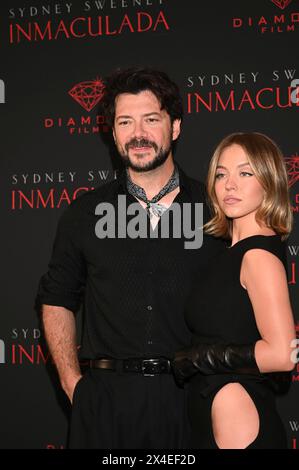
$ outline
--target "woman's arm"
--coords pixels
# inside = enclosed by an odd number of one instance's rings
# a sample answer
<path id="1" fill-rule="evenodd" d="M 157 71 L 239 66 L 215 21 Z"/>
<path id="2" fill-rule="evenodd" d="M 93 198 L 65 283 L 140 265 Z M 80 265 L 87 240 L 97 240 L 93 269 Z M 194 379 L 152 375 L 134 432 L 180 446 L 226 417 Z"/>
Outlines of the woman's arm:
<path id="1" fill-rule="evenodd" d="M 240 283 L 246 288 L 253 307 L 255 317 L 258 329 L 262 339 L 256 342 L 255 349 L 255 358 L 259 369 L 262 373 L 280 371 L 288 371 L 293 369 L 295 364 L 291 360 L 291 354 L 293 349 L 290 344 L 295 337 L 293 316 L 289 298 L 288 285 L 285 269 L 281 261 L 275 255 L 265 250 L 257 249 L 253 249 L 246 252 L 243 258 L 240 275 Z"/>
<path id="2" fill-rule="evenodd" d="M 241 268 L 240 281 L 243 287 L 247 289 L 249 297 L 252 303 L 258 329 L 262 338 L 255 343 L 247 344 L 198 344 L 188 349 L 176 352 L 172 364 L 173 372 L 179 385 L 199 372 L 203 374 L 231 373 L 244 374 L 242 373 L 257 374 L 278 371 L 288 371 L 293 369 L 295 364 L 291 359 L 291 355 L 294 350 L 294 344 L 295 332 L 292 312 L 290 304 L 286 274 L 282 263 L 277 257 L 264 250 L 256 249 L 249 251 L 244 255 Z"/>

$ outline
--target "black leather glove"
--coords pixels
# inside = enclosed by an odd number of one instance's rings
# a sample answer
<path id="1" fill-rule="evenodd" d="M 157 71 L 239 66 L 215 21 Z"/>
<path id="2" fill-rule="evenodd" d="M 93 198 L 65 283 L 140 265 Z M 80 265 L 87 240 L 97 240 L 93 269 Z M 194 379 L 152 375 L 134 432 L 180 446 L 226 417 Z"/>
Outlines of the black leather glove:
<path id="1" fill-rule="evenodd" d="M 179 385 L 183 385 L 183 383 L 194 375 L 199 372 L 205 375 L 230 373 L 243 374 L 260 374 L 255 358 L 254 351 L 255 343 L 247 345 L 227 344 L 199 344 L 185 350 L 177 352 L 172 362 L 172 369 L 176 380 Z"/>

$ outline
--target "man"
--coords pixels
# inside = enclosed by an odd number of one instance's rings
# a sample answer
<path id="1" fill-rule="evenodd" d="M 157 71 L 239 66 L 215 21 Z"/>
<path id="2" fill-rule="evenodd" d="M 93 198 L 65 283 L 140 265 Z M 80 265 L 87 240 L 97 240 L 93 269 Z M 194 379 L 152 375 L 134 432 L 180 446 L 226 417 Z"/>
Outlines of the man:
<path id="1" fill-rule="evenodd" d="M 223 245 L 215 239 L 205 236 L 202 248 L 186 249 L 186 232 L 178 236 L 173 232 L 184 227 L 185 220 L 180 222 L 180 227 L 172 225 L 169 236 L 164 236 L 161 225 L 166 217 L 173 221 L 169 214 L 175 204 L 180 208 L 191 205 L 193 209 L 191 223 L 197 222 L 195 209 L 199 203 L 204 203 L 203 185 L 187 177 L 173 160 L 173 143 L 179 136 L 182 117 L 182 104 L 178 88 L 164 73 L 150 69 L 135 68 L 117 72 L 107 79 L 103 106 L 106 117 L 112 128 L 115 144 L 126 168 L 118 179 L 84 195 L 73 202 L 60 219 L 48 273 L 41 278 L 37 302 L 41 305 L 46 339 L 58 370 L 62 387 L 73 404 L 70 435 L 70 448 L 185 448 L 188 444 L 188 422 L 186 406 L 186 390 L 177 386 L 171 372 L 170 360 L 176 351 L 190 345 L 190 334 L 184 320 L 183 311 L 196 274 Z M 82 302 L 84 316 L 80 358 L 87 360 L 90 367 L 82 377 L 78 361 L 74 312 L 78 310 Z M 130 236 L 129 224 L 133 225 L 132 204 L 138 205 L 148 236 Z M 99 218 L 105 212 L 102 207 L 116 209 L 112 216 Z M 128 231 L 125 235 L 122 225 L 125 218 Z"/>

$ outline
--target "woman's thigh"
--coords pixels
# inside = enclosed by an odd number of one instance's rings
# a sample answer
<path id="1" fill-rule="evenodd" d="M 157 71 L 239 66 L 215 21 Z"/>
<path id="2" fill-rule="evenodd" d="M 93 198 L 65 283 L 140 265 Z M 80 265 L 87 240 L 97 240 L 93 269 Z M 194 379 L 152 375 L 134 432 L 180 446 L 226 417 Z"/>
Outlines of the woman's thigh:
<path id="1" fill-rule="evenodd" d="M 228 449 L 240 449 L 245 448 L 251 444 L 257 437 L 259 433 L 260 422 L 259 413 L 253 400 L 246 389 L 239 383 L 229 383 L 222 387 L 216 394 L 213 400 L 211 410 L 211 416 L 212 426 L 215 442 L 219 448 Z"/>

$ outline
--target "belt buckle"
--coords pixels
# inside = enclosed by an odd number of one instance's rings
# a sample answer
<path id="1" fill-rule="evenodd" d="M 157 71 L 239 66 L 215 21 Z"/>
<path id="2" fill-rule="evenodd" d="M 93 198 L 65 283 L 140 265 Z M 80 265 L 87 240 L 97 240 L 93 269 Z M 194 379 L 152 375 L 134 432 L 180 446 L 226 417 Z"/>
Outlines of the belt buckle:
<path id="1" fill-rule="evenodd" d="M 158 360 L 156 359 L 143 359 L 142 362 L 141 367 L 143 376 L 153 376 L 157 375 L 154 373 L 150 373 L 146 371 L 148 365 L 152 366 L 152 365 L 156 364 L 156 365 L 158 364 Z"/>

